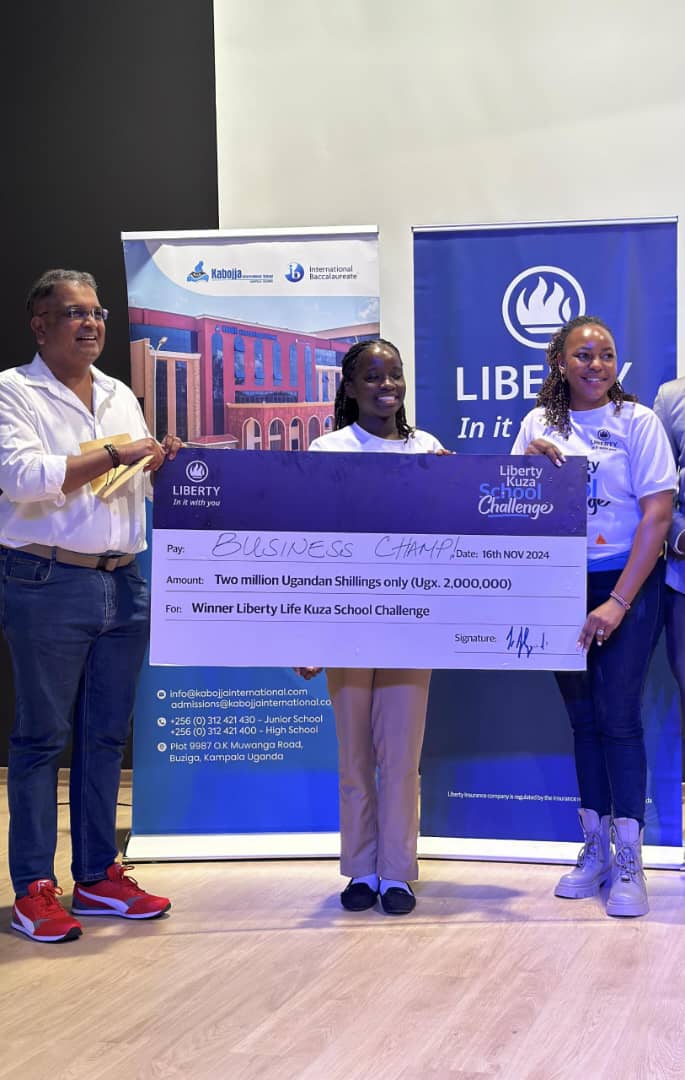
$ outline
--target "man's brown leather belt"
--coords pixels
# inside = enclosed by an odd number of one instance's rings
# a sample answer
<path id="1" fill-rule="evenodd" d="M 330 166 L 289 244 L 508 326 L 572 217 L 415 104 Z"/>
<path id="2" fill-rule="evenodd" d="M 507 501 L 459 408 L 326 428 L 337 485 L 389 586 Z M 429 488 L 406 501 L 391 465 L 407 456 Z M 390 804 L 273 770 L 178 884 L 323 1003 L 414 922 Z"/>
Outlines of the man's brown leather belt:
<path id="1" fill-rule="evenodd" d="M 132 563 L 136 557 L 134 554 L 126 554 L 115 556 L 79 553 L 57 547 L 51 547 L 39 544 L 30 544 L 17 549 L 23 552 L 49 559 L 54 558 L 56 562 L 74 566 L 108 571 L 112 571 L 120 567 L 124 567 Z"/>

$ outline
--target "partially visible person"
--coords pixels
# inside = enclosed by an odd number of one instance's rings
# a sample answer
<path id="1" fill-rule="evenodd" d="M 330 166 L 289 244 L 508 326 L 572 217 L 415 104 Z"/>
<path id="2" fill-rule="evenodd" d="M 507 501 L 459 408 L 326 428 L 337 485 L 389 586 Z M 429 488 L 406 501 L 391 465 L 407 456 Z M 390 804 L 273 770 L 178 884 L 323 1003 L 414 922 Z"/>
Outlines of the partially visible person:
<path id="1" fill-rule="evenodd" d="M 665 432 L 654 412 L 626 394 L 618 381 L 616 347 L 609 328 L 598 318 L 582 315 L 563 326 L 549 343 L 547 358 L 550 371 L 538 397 L 538 406 L 525 417 L 511 453 L 544 455 L 561 467 L 569 454 L 588 457 L 588 612 L 577 643 L 587 654 L 587 671 L 555 674 L 572 724 L 581 807 L 579 813 L 585 841 L 574 869 L 562 876 L 555 890 L 557 896 L 575 899 L 596 895 L 605 881 L 611 879 L 606 912 L 614 916 L 640 916 L 650 910 L 641 854 L 646 796 L 646 756 L 641 709 L 646 674 L 663 622 L 664 544 L 671 522 L 675 469 Z"/>
<path id="2" fill-rule="evenodd" d="M 361 912 L 374 906 L 379 898 L 385 914 L 400 915 L 411 913 L 416 902 L 410 882 L 418 877 L 417 846 L 418 831 L 419 763 L 424 733 L 431 670 L 420 669 L 326 669 L 338 740 L 341 847 L 341 873 L 351 879 L 339 898 L 344 909 Z M 399 350 L 388 341 L 380 339 L 353 344 L 342 360 L 342 378 L 335 400 L 335 430 L 313 441 L 309 450 L 328 452 L 397 453 L 446 453 L 437 439 L 427 433 L 409 427 L 404 408 L 406 387 Z M 321 669 L 298 668 L 306 679 Z"/>
<path id="3" fill-rule="evenodd" d="M 679 688 L 681 707 L 681 716 L 685 718 L 685 377 L 665 382 L 659 389 L 654 404 L 654 410 L 664 426 L 671 445 L 678 471 L 678 485 L 672 525 L 669 533 L 666 575 L 666 635 L 667 649 L 670 666 Z"/>
<path id="4" fill-rule="evenodd" d="M 58 269 L 45 272 L 29 291 L 28 310 L 38 349 L 31 364 L 0 372 L 0 623 L 8 644 L 14 674 L 16 713 L 10 739 L 8 776 L 10 870 L 16 897 L 12 912 L 12 927 L 37 942 L 59 942 L 80 937 L 82 924 L 62 907 L 53 865 L 57 840 L 57 784 L 59 759 L 71 737 L 70 806 L 74 914 L 144 919 L 159 916 L 170 908 L 169 899 L 145 893 L 117 861 L 115 821 L 122 757 L 128 736 L 136 683 L 148 639 L 149 595 L 134 558 L 145 546 L 145 494 L 150 479 L 139 472 L 106 501 L 93 495 L 90 482 L 121 464 L 132 465 L 149 455 L 144 472 L 152 474 L 182 445 L 174 435 L 167 435 L 161 444 L 150 435 L 132 390 L 93 366 L 104 348 L 107 311 L 101 307 L 94 278 L 87 272 Z M 127 440 L 82 453 L 79 444 L 125 434 Z"/>

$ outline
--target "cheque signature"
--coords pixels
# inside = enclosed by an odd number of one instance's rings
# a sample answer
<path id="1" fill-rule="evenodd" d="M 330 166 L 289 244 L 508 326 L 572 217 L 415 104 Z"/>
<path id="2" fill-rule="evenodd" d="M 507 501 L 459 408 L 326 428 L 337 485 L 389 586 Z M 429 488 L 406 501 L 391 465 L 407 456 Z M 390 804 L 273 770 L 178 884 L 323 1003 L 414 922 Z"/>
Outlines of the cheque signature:
<path id="1" fill-rule="evenodd" d="M 535 651 L 544 651 L 547 645 L 547 642 L 544 630 L 542 631 L 539 639 L 534 642 L 529 626 L 523 626 L 515 627 L 511 625 L 506 635 L 507 651 L 515 651 L 518 658 L 524 657 L 527 658 Z"/>

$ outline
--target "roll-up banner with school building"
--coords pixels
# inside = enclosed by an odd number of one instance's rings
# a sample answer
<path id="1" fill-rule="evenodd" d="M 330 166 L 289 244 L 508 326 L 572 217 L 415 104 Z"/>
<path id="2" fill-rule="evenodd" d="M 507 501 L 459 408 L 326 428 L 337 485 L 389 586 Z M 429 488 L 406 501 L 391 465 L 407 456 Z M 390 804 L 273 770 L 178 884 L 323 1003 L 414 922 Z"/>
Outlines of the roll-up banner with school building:
<path id="1" fill-rule="evenodd" d="M 206 450 L 258 450 L 305 451 L 314 438 L 332 429 L 334 399 L 341 372 L 341 358 L 353 342 L 379 336 L 378 244 L 376 227 L 234 232 L 122 235 L 128 287 L 132 382 L 150 428 L 159 437 L 172 430 L 201 458 Z M 337 758 L 334 725 L 324 675 L 306 683 L 289 668 L 232 667 L 228 645 L 223 667 L 144 667 L 135 712 L 133 825 L 126 855 L 136 859 L 338 854 Z M 202 486 L 200 475 L 187 477 L 188 491 Z M 259 665 L 259 635 L 254 640 L 255 665 Z"/>

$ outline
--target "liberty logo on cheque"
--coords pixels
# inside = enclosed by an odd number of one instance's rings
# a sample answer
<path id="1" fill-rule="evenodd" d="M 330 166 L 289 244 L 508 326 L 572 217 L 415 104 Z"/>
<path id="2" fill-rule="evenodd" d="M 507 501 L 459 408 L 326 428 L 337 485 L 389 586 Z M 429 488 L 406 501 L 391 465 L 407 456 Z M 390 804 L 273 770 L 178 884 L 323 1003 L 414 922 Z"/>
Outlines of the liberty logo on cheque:
<path id="1" fill-rule="evenodd" d="M 542 480 L 543 470 L 540 466 L 532 465 L 519 466 L 507 463 L 499 466 L 499 478 L 495 483 L 481 482 L 479 490 L 478 512 L 485 517 L 519 517 L 537 519 L 540 515 L 549 514 L 554 510 L 554 504 L 544 497 Z"/>
<path id="2" fill-rule="evenodd" d="M 515 276 L 505 291 L 502 303 L 502 317 L 509 333 L 519 342 L 531 348 L 545 349 L 551 336 L 570 320 L 586 313 L 585 297 L 582 287 L 575 277 L 560 267 L 543 265 L 528 268 Z"/>
<path id="3" fill-rule="evenodd" d="M 194 460 L 186 466 L 186 476 L 188 480 L 194 483 L 203 483 L 207 478 L 209 474 L 209 469 L 205 462 L 198 460 Z"/>
<path id="4" fill-rule="evenodd" d="M 209 469 L 206 463 L 198 458 L 186 464 L 185 475 L 189 483 L 174 483 L 171 488 L 172 506 L 211 507 L 220 505 L 220 496 L 221 485 L 208 484 L 204 483 L 209 478 Z"/>

